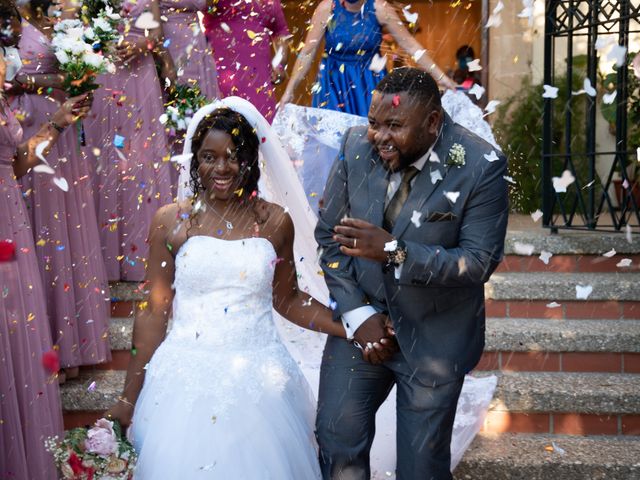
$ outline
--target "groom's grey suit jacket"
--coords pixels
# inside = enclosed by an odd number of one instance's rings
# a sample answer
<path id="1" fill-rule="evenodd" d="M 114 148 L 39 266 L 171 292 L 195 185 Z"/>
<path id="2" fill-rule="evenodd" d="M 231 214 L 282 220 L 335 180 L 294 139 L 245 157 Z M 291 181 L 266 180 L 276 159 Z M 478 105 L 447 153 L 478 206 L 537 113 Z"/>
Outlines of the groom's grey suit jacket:
<path id="1" fill-rule="evenodd" d="M 443 384 L 461 377 L 475 367 L 483 351 L 485 326 L 484 284 L 502 259 L 508 216 L 506 173 L 507 159 L 489 144 L 453 121 L 445 114 L 443 129 L 430 158 L 416 178 L 409 196 L 395 224 L 392 234 L 407 243 L 408 255 L 397 281 L 393 269 L 385 269 L 380 263 L 343 255 L 332 238 L 334 226 L 345 216 L 362 219 L 382 227 L 388 178 L 388 173 L 366 136 L 366 127 L 353 127 L 344 136 L 340 152 L 329 175 L 315 236 L 322 250 L 321 263 L 331 295 L 336 304 L 335 317 L 367 304 L 390 315 L 401 351 L 416 378 L 426 386 Z M 449 166 L 451 147 L 460 144 L 465 150 L 465 166 Z M 490 161 L 484 156 L 496 150 L 498 160 Z"/>

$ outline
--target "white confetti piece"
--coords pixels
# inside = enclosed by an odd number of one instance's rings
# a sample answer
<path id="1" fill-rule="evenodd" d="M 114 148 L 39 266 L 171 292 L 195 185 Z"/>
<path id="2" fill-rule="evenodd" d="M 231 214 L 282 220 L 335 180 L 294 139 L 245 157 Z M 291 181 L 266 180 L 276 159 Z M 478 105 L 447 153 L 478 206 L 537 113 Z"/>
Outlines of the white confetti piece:
<path id="1" fill-rule="evenodd" d="M 483 67 L 480 64 L 480 59 L 475 59 L 467 63 L 467 67 L 469 72 L 481 71 Z"/>
<path id="2" fill-rule="evenodd" d="M 633 242 L 633 238 L 632 229 L 630 224 L 627 224 L 625 230 L 625 237 L 628 243 L 632 243 Z"/>
<path id="3" fill-rule="evenodd" d="M 585 300 L 589 297 L 593 290 L 593 287 L 590 285 L 584 286 L 580 285 L 576 285 L 575 290 L 576 288 L 576 298 L 579 299 Z"/>
<path id="4" fill-rule="evenodd" d="M 591 81 L 589 78 L 585 78 L 583 82 L 583 89 L 580 90 L 576 92 L 572 92 L 572 95 L 576 96 L 585 93 L 592 97 L 596 97 L 597 93 L 594 87 L 592 86 Z"/>
<path id="5" fill-rule="evenodd" d="M 603 256 L 607 258 L 610 258 L 616 255 L 616 250 L 612 248 L 611 250 L 607 252 L 602 255 Z"/>
<path id="6" fill-rule="evenodd" d="M 393 241 L 385 243 L 384 247 L 384 251 L 387 252 L 392 252 L 396 250 L 398 245 L 398 241 L 397 240 L 393 240 Z"/>
<path id="7" fill-rule="evenodd" d="M 64 192 L 68 192 L 69 188 L 69 187 L 68 183 L 66 179 L 62 177 L 54 177 L 53 179 L 53 183 Z"/>
<path id="8" fill-rule="evenodd" d="M 435 151 L 432 151 L 429 158 L 429 162 L 440 163 L 441 163 L 441 161 L 438 155 Z"/>
<path id="9" fill-rule="evenodd" d="M 485 108 L 485 114 L 482 116 L 487 116 L 495 112 L 497 107 L 501 102 L 497 100 L 490 100 Z"/>
<path id="10" fill-rule="evenodd" d="M 536 222 L 542 218 L 543 214 L 543 212 L 542 211 L 538 209 L 530 214 L 534 222 Z"/>
<path id="11" fill-rule="evenodd" d="M 515 242 L 514 245 L 514 252 L 518 255 L 526 256 L 530 256 L 534 253 L 535 249 L 534 245 L 520 242 Z"/>
<path id="12" fill-rule="evenodd" d="M 231 32 L 231 29 L 227 23 L 223 22 L 220 25 L 221 28 L 224 32 L 229 33 Z"/>
<path id="13" fill-rule="evenodd" d="M 33 167 L 33 171 L 37 173 L 43 173 L 53 175 L 55 174 L 55 170 L 47 164 L 43 163 L 42 163 Z"/>
<path id="14" fill-rule="evenodd" d="M 561 177 L 552 177 L 553 186 L 555 191 L 558 193 L 566 193 L 567 187 L 575 181 L 575 178 L 569 170 L 565 170 Z"/>
<path id="15" fill-rule="evenodd" d="M 614 91 L 614 92 L 606 94 L 603 95 L 603 103 L 606 104 L 612 104 L 617 96 L 617 91 Z"/>
<path id="16" fill-rule="evenodd" d="M 534 15 L 534 0 L 523 0 L 523 10 L 516 16 L 519 18 L 523 18 L 528 20 L 529 27 L 533 27 Z"/>
<path id="17" fill-rule="evenodd" d="M 149 12 L 143 12 L 136 20 L 134 24 L 135 27 L 142 30 L 150 30 L 155 29 L 160 27 L 160 24 L 154 18 L 153 13 Z"/>
<path id="18" fill-rule="evenodd" d="M 550 258 L 554 255 L 550 252 L 542 250 L 538 258 L 546 265 L 548 265 L 550 260 Z"/>
<path id="19" fill-rule="evenodd" d="M 620 67 L 625 63 L 626 58 L 627 48 L 623 46 L 615 44 L 609 52 L 607 56 L 607 60 L 614 60 L 617 66 Z"/>
<path id="20" fill-rule="evenodd" d="M 486 23 L 485 28 L 498 27 L 502 24 L 502 19 L 500 13 L 504 9 L 504 5 L 502 1 L 499 1 L 495 8 L 493 9 L 492 13 Z"/>
<path id="21" fill-rule="evenodd" d="M 469 95 L 474 95 L 478 101 L 479 100 L 480 100 L 486 91 L 486 89 L 480 85 L 476 83 L 472 87 L 469 91 Z"/>
<path id="22" fill-rule="evenodd" d="M 413 55 L 412 56 L 413 61 L 416 62 L 426 53 L 426 50 L 424 49 L 420 49 L 416 51 L 415 51 Z"/>
<path id="23" fill-rule="evenodd" d="M 632 262 L 632 260 L 628 258 L 622 258 L 616 265 L 616 267 L 622 268 L 626 268 L 631 266 Z"/>
<path id="24" fill-rule="evenodd" d="M 49 140 L 45 140 L 37 145 L 35 148 L 35 154 L 39 160 L 40 159 L 43 162 L 48 165 L 48 163 L 43 154 L 44 151 L 50 143 Z"/>
<path id="25" fill-rule="evenodd" d="M 562 305 L 558 303 L 554 301 L 555 302 L 551 302 L 546 305 L 547 308 L 557 308 L 561 306 Z"/>
<path id="26" fill-rule="evenodd" d="M 418 20 L 419 14 L 418 13 L 410 12 L 411 5 L 406 5 L 402 10 L 404 16 L 407 22 L 411 24 L 416 24 L 417 20 Z"/>
<path id="27" fill-rule="evenodd" d="M 492 162 L 497 161 L 499 158 L 495 150 L 492 150 L 490 154 L 484 154 L 484 157 L 487 161 Z"/>
<path id="28" fill-rule="evenodd" d="M 543 84 L 544 91 L 542 95 L 543 98 L 547 98 L 554 99 L 558 97 L 559 88 L 549 85 L 545 84 L 544 86 Z"/>
<path id="29" fill-rule="evenodd" d="M 595 42 L 595 46 L 596 50 L 602 50 L 615 43 L 616 43 L 616 41 L 614 37 L 610 36 L 599 36 Z"/>
<path id="30" fill-rule="evenodd" d="M 456 202 L 460 195 L 460 192 L 444 192 L 445 197 L 453 203 L 457 203 Z"/>
<path id="31" fill-rule="evenodd" d="M 380 56 L 377 52 L 373 57 L 368 68 L 372 71 L 378 73 L 382 71 L 386 66 L 387 58 L 386 60 L 386 55 L 382 56 Z"/>
<path id="32" fill-rule="evenodd" d="M 96 382 L 94 381 L 92 381 L 88 387 L 87 389 L 90 393 L 91 392 L 95 391 L 96 387 Z"/>
<path id="33" fill-rule="evenodd" d="M 440 171 L 441 170 L 430 171 L 431 182 L 432 184 L 436 184 L 439 181 L 443 179 L 442 175 Z"/>
<path id="34" fill-rule="evenodd" d="M 421 212 L 414 210 L 412 214 L 411 221 L 415 226 L 416 228 L 420 228 L 421 226 Z"/>
<path id="35" fill-rule="evenodd" d="M 503 179 L 508 182 L 514 185 L 516 185 L 516 181 L 510 176 L 503 176 Z"/>

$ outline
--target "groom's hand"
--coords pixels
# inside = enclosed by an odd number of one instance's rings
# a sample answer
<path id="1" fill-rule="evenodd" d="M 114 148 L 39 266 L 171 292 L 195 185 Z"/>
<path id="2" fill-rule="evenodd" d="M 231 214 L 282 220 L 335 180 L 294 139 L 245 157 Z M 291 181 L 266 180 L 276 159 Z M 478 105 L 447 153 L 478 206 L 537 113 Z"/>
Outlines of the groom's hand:
<path id="1" fill-rule="evenodd" d="M 379 364 L 389 359 L 397 350 L 397 344 L 394 338 L 389 338 L 388 319 L 386 315 L 382 314 L 374 314 L 365 321 L 354 333 L 354 340 L 361 346 L 364 360 L 373 364 Z"/>
<path id="2" fill-rule="evenodd" d="M 388 232 L 381 228 L 363 220 L 352 218 L 344 218 L 341 222 L 341 224 L 334 227 L 335 234 L 333 240 L 340 244 L 340 251 L 344 254 L 355 257 L 360 257 L 383 263 L 387 261 L 387 254 L 384 250 L 386 243 L 393 241 L 394 237 Z"/>

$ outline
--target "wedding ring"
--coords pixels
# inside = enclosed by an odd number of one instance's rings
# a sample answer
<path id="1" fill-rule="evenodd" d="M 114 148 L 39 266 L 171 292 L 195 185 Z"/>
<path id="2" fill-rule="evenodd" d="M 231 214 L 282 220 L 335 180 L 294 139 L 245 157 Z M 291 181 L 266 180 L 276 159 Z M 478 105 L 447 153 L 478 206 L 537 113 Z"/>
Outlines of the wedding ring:
<path id="1" fill-rule="evenodd" d="M 354 250 L 356 247 L 357 243 L 357 239 L 354 239 L 353 248 Z"/>

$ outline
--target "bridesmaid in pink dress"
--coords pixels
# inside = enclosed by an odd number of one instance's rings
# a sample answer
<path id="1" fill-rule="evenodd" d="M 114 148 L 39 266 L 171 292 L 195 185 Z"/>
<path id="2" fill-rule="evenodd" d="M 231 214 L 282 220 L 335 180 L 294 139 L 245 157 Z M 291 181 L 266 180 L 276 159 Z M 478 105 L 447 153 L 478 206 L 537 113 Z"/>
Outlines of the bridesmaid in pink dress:
<path id="1" fill-rule="evenodd" d="M 56 175 L 65 178 L 69 186 L 66 193 L 53 183 L 53 175 L 31 172 L 22 181 L 36 244 L 36 252 L 45 291 L 54 344 L 58 347 L 61 367 L 67 369 L 68 378 L 71 367 L 98 364 L 112 359 L 108 339 L 109 303 L 109 288 L 101 250 L 88 160 L 80 154 L 76 129 L 70 128 L 63 132 L 47 157 L 47 161 L 56 171 Z M 41 125 L 47 122 L 59 107 L 59 100 L 65 96 L 59 89 L 50 95 L 34 93 L 48 86 L 62 85 L 62 79 L 58 72 L 48 36 L 52 29 L 43 15 L 32 11 L 28 4 L 20 8 L 23 15 L 23 32 L 19 47 L 23 65 L 16 79 L 29 86 L 29 92 L 15 98 L 11 106 L 23 115 L 22 127 L 27 138 L 35 134 Z"/>
<path id="2" fill-rule="evenodd" d="M 280 83 L 286 62 L 288 49 L 286 43 L 289 32 L 279 0 L 254 0 L 250 2 L 234 0 L 219 0 L 214 2 L 204 17 L 205 33 L 213 49 L 218 75 L 218 83 L 223 97 L 234 95 L 251 101 L 267 120 L 271 121 L 275 114 L 276 100 L 272 82 Z M 278 66 L 273 70 L 271 61 L 274 56 L 272 45 L 283 54 Z"/>
<path id="3" fill-rule="evenodd" d="M 172 201 L 171 168 L 170 157 L 164 128 L 158 121 L 164 110 L 160 83 L 151 50 L 161 36 L 159 8 L 155 0 L 126 0 L 122 10 L 125 39 L 118 52 L 123 60 L 117 66 L 117 73 L 100 76 L 96 82 L 102 86 L 95 92 L 92 113 L 84 122 L 87 141 L 87 153 L 95 170 L 94 178 L 101 242 L 109 280 L 143 281 L 148 250 L 146 239 L 153 215 L 158 208 Z M 142 29 L 135 27 L 136 19 L 145 11 L 151 11 L 158 28 Z"/>
<path id="4" fill-rule="evenodd" d="M 209 99 L 218 98 L 218 88 L 216 67 L 211 50 L 201 29 L 197 13 L 206 8 L 206 0 L 159 0 L 161 13 L 167 20 L 163 24 L 164 44 L 172 59 L 178 75 L 177 82 L 181 84 L 196 85 L 200 88 L 202 94 Z"/>
<path id="5" fill-rule="evenodd" d="M 69 102 L 51 118 L 55 125 L 45 123 L 39 130 L 38 135 L 18 148 L 22 137 L 22 130 L 3 97 L 6 68 L 2 47 L 0 50 L 0 329 L 0 478 L 32 480 L 54 480 L 58 478 L 51 456 L 45 450 L 43 442 L 47 437 L 61 434 L 63 429 L 58 383 L 42 366 L 43 354 L 52 350 L 51 335 L 46 310 L 44 293 L 35 253 L 33 237 L 21 191 L 16 181 L 16 174 L 21 175 L 37 163 L 32 149 L 47 137 L 54 144 L 60 128 L 67 126 L 73 103 Z M 4 2 L 0 4 L 0 46 L 9 45 L 5 31 L 13 29 L 16 42 L 21 28 L 16 8 Z"/>

